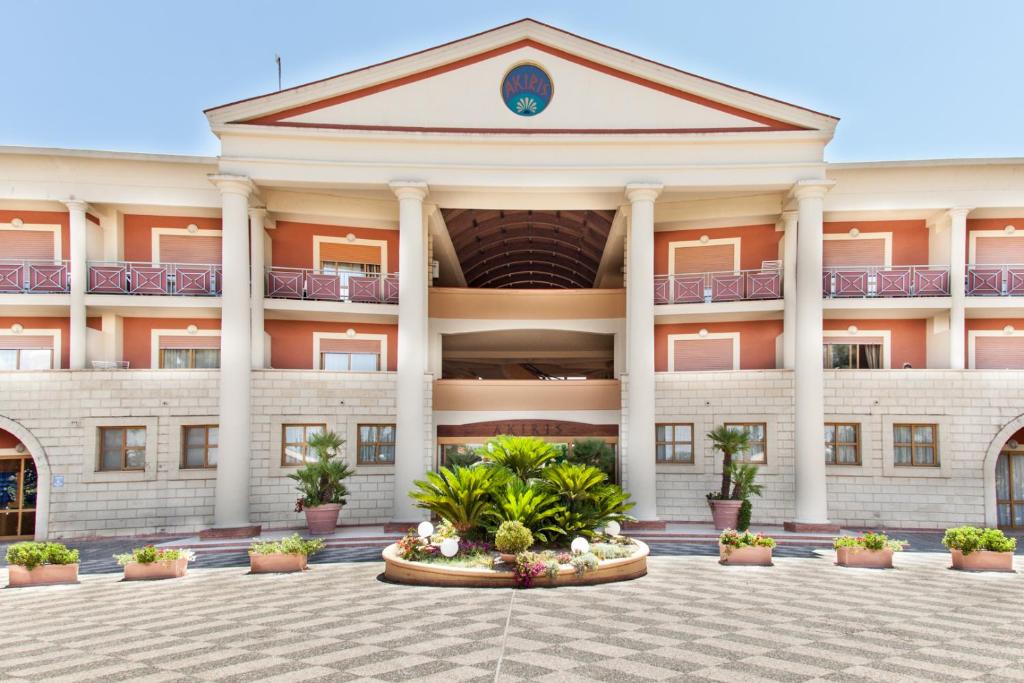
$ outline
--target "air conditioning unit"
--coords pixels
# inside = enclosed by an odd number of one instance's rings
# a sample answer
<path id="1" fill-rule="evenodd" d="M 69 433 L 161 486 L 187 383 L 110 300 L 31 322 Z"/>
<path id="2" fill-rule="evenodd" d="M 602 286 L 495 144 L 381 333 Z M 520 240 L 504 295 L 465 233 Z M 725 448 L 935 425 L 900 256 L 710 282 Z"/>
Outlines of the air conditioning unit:
<path id="1" fill-rule="evenodd" d="M 91 364 L 92 369 L 102 370 L 129 369 L 129 361 L 101 361 L 93 360 Z"/>

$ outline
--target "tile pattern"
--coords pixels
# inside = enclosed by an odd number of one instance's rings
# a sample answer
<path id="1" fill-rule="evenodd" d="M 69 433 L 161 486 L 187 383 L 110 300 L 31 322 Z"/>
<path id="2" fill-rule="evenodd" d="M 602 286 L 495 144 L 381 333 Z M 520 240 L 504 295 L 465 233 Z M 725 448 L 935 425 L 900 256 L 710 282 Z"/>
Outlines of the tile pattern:
<path id="1" fill-rule="evenodd" d="M 380 561 L 319 563 L 303 575 L 249 575 L 238 568 L 199 568 L 177 581 L 121 583 L 117 574 L 86 575 L 79 586 L 5 590 L 0 593 L 6 619 L 0 621 L 4 681 L 435 681 L 892 681 L 1019 681 L 1024 670 L 1024 613 L 1017 598 L 1024 592 L 1024 574 L 987 575 L 952 572 L 942 554 L 905 553 L 891 572 L 834 567 L 830 551 L 780 558 L 773 568 L 722 567 L 707 556 L 652 556 L 649 575 L 636 581 L 602 586 L 527 591 L 448 589 L 400 586 L 380 581 Z"/>

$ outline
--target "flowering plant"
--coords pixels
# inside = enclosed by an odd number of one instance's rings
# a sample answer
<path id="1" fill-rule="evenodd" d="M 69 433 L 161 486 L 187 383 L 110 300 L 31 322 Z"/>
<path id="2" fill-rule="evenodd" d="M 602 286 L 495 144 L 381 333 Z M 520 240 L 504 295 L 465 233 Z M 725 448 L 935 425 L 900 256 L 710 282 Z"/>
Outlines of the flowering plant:
<path id="1" fill-rule="evenodd" d="M 524 552 L 517 555 L 514 571 L 514 579 L 516 587 L 521 588 L 531 588 L 535 578 L 547 572 L 547 562 L 537 554 L 532 552 Z"/>
<path id="2" fill-rule="evenodd" d="M 719 538 L 719 543 L 729 549 L 745 547 L 765 547 L 774 548 L 777 542 L 772 538 L 759 533 L 755 534 L 749 531 L 740 532 L 730 529 L 724 529 Z"/>
<path id="3" fill-rule="evenodd" d="M 890 549 L 895 552 L 902 551 L 907 542 L 902 540 L 890 540 L 885 534 L 867 531 L 857 537 L 849 536 L 841 536 L 834 539 L 833 544 L 834 549 L 845 548 L 860 548 L 875 551 Z"/>
<path id="4" fill-rule="evenodd" d="M 124 566 L 131 562 L 135 562 L 145 564 L 183 559 L 190 561 L 195 560 L 195 553 L 187 549 L 159 549 L 152 545 L 147 545 L 143 547 L 134 549 L 129 553 L 117 554 L 113 556 L 120 566 Z"/>

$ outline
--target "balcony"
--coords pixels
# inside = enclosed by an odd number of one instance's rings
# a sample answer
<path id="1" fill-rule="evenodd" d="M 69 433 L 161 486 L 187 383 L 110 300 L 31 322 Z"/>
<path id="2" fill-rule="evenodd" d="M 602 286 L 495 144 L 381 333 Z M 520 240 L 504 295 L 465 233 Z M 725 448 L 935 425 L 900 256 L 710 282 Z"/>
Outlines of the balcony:
<path id="1" fill-rule="evenodd" d="M 941 297 L 949 296 L 950 288 L 950 276 L 948 266 L 909 265 L 898 266 L 831 267 L 823 269 L 823 296 L 828 299 L 857 298 L 896 298 Z"/>
<path id="2" fill-rule="evenodd" d="M 107 261 L 88 263 L 87 293 L 100 294 L 174 296 L 202 296 L 215 297 L 221 295 L 222 270 L 220 264 L 189 264 Z"/>
<path id="3" fill-rule="evenodd" d="M 434 381 L 433 394 L 433 410 L 438 411 L 513 411 L 536 410 L 546 411 L 563 410 L 621 410 L 621 389 L 619 380 L 441 380 Z"/>
<path id="4" fill-rule="evenodd" d="M 0 293 L 41 293 L 48 294 L 69 292 L 69 270 L 67 261 L 41 260 L 26 261 L 2 259 L 0 263 Z"/>
<path id="5" fill-rule="evenodd" d="M 656 275 L 654 285 L 654 301 L 655 305 L 706 303 L 745 301 L 777 300 L 782 298 L 782 269 L 778 268 L 764 268 L 749 270 L 727 271 L 665 275 Z"/>
<path id="6" fill-rule="evenodd" d="M 265 293 L 266 298 L 282 299 L 366 303 L 398 304 L 399 278 L 397 273 L 356 275 L 311 269 L 272 267 L 266 270 Z"/>
<path id="7" fill-rule="evenodd" d="M 1014 265 L 968 264 L 966 271 L 966 296 L 1001 297 L 1024 296 L 1024 265 Z"/>

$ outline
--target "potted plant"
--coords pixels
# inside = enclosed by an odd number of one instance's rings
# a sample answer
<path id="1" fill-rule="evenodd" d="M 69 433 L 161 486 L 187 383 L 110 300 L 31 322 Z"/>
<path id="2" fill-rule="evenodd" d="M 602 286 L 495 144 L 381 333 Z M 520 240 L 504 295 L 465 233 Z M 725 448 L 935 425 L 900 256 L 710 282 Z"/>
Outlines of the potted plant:
<path id="1" fill-rule="evenodd" d="M 836 565 L 848 567 L 875 568 L 884 569 L 893 567 L 893 553 L 902 551 L 907 542 L 899 540 L 891 540 L 883 533 L 866 532 L 859 536 L 841 536 L 834 539 L 833 544 L 837 556 Z"/>
<path id="2" fill-rule="evenodd" d="M 759 533 L 755 534 L 749 531 L 739 532 L 732 529 L 724 529 L 719 538 L 720 564 L 729 565 L 772 566 L 772 550 L 776 544 L 775 540 Z"/>
<path id="3" fill-rule="evenodd" d="M 715 450 L 721 451 L 723 456 L 721 485 L 720 490 L 707 493 L 707 499 L 711 510 L 715 528 L 720 530 L 736 528 L 742 500 L 733 497 L 731 487 L 734 455 L 749 449 L 750 442 L 749 435 L 745 432 L 721 425 L 706 435 Z"/>
<path id="4" fill-rule="evenodd" d="M 1014 551 L 1016 546 L 1016 539 L 1006 537 L 1001 530 L 988 528 L 982 529 L 971 526 L 964 526 L 945 530 L 942 544 L 951 550 L 952 569 L 971 571 L 995 571 L 1012 572 Z"/>
<path id="5" fill-rule="evenodd" d="M 277 541 L 256 542 L 251 545 L 249 552 L 251 573 L 280 573 L 304 571 L 307 567 L 309 557 L 321 551 L 324 547 L 323 539 L 302 539 L 297 533 Z"/>
<path id="6" fill-rule="evenodd" d="M 159 549 L 150 544 L 143 547 L 133 549 L 131 553 L 118 554 L 113 556 L 120 566 L 124 567 L 124 580 L 152 580 L 178 578 L 186 575 L 189 561 L 194 560 L 196 555 L 190 550 L 184 549 Z"/>
<path id="7" fill-rule="evenodd" d="M 516 556 L 530 548 L 534 541 L 531 531 L 518 521 L 504 521 L 500 525 L 495 535 L 495 547 L 499 553 L 502 561 L 508 564 L 515 564 Z"/>
<path id="8" fill-rule="evenodd" d="M 59 543 L 20 542 L 9 546 L 6 553 L 9 573 L 9 586 L 13 587 L 78 583 L 79 551 L 71 549 Z"/>
<path id="9" fill-rule="evenodd" d="M 738 513 L 737 524 L 735 528 L 739 531 L 745 531 L 749 528 L 752 514 L 752 506 L 751 495 L 761 496 L 763 492 L 763 486 L 755 482 L 758 471 L 758 466 L 752 464 L 732 463 L 730 474 L 733 486 L 732 499 L 739 499 L 741 503 Z"/>
<path id="10" fill-rule="evenodd" d="M 341 508 L 346 502 L 348 490 L 342 481 L 352 475 L 352 470 L 342 460 L 337 459 L 344 441 L 333 431 L 314 434 L 310 436 L 307 443 L 309 448 L 316 455 L 316 459 L 287 476 L 297 482 L 297 488 L 302 495 L 296 502 L 295 512 L 305 512 L 309 533 L 318 534 L 332 533 L 337 526 Z"/>

